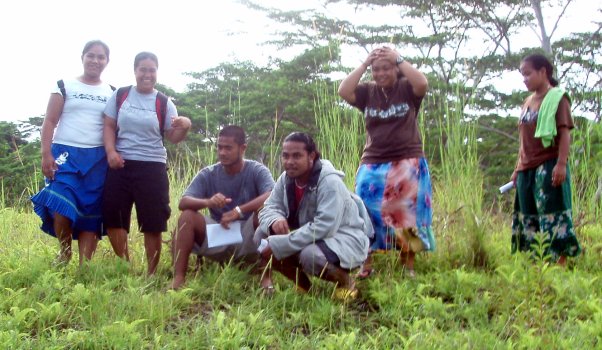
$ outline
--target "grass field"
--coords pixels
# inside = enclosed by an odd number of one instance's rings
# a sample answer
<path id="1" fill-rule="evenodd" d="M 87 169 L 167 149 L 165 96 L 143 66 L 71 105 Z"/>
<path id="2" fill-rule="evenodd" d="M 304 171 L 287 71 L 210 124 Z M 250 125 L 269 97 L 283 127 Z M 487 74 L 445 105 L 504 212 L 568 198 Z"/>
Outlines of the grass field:
<path id="1" fill-rule="evenodd" d="M 521 254 L 512 256 L 509 252 L 509 230 L 500 224 L 500 230 L 486 235 L 484 243 L 490 258 L 487 267 L 472 268 L 466 251 L 458 248 L 464 237 L 439 235 L 439 249 L 435 253 L 419 256 L 416 265 L 418 276 L 414 280 L 405 278 L 393 254 L 376 254 L 376 275 L 358 284 L 362 294 L 359 300 L 346 304 L 332 300 L 333 285 L 316 280 L 315 289 L 305 296 L 295 292 L 291 283 L 278 276 L 276 283 L 277 293 L 271 298 L 264 298 L 257 287 L 258 278 L 234 266 L 206 263 L 197 273 L 191 272 L 187 288 L 176 292 L 167 289 L 170 278 L 170 258 L 164 253 L 157 276 L 149 278 L 144 275 L 145 267 L 141 234 L 132 234 L 133 260 L 129 266 L 115 258 L 106 239 L 101 242 L 97 255 L 89 265 L 79 269 L 75 260 L 65 268 L 51 267 L 58 247 L 57 241 L 38 232 L 38 220 L 35 214 L 4 208 L 0 222 L 2 235 L 0 269 L 0 347 L 7 349 L 124 349 L 338 349 L 441 348 L 551 349 L 562 348 L 602 348 L 602 281 L 600 277 L 602 249 L 602 226 L 581 227 L 578 234 L 586 252 L 563 269 L 542 261 L 534 261 Z"/>

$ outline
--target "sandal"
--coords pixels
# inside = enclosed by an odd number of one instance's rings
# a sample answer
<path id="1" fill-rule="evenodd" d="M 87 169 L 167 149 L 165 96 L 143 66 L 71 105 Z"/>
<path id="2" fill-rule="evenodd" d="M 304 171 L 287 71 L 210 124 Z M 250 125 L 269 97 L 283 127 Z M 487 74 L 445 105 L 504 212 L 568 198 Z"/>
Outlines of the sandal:
<path id="1" fill-rule="evenodd" d="M 363 266 L 357 274 L 356 273 L 356 278 L 361 279 L 366 279 L 371 276 L 374 272 L 374 269 L 370 267 L 364 268 Z"/>
<path id="2" fill-rule="evenodd" d="M 265 286 L 261 286 L 262 291 L 262 295 L 269 297 L 273 296 L 275 292 L 275 290 L 274 286 L 270 284 L 270 285 Z"/>
<path id="3" fill-rule="evenodd" d="M 416 278 L 416 274 L 414 269 L 407 269 L 404 271 L 406 276 L 411 279 L 415 279 Z"/>
<path id="4" fill-rule="evenodd" d="M 333 299 L 338 300 L 344 302 L 348 302 L 357 299 L 359 293 L 357 289 L 341 288 L 336 288 L 333 294 Z"/>

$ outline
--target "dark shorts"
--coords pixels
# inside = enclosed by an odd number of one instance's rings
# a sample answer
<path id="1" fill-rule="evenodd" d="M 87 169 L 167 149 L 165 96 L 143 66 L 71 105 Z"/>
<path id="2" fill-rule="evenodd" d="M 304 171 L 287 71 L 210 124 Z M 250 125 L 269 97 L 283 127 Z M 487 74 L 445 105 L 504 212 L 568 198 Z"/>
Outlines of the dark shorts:
<path id="1" fill-rule="evenodd" d="M 165 163 L 155 162 L 126 160 L 124 168 L 120 169 L 109 169 L 105 183 L 103 198 L 103 212 L 104 224 L 107 229 L 114 228 L 123 228 L 129 232 L 132 208 L 135 203 L 139 229 L 141 232 L 150 233 L 167 231 L 167 224 L 171 211 L 169 204 L 169 183 Z"/>

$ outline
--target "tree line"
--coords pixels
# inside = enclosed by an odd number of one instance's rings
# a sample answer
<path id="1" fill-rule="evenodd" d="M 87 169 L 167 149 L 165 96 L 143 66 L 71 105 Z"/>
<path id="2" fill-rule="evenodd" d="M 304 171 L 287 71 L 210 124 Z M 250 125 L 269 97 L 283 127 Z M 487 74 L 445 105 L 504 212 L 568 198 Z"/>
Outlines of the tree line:
<path id="1" fill-rule="evenodd" d="M 573 133 L 588 133 L 585 144 L 581 141 L 573 145 L 573 154 L 587 154 L 595 164 L 602 164 L 600 121 L 602 93 L 602 23 L 596 23 L 593 31 L 573 33 L 565 37 L 556 37 L 557 27 L 564 25 L 563 16 L 576 0 L 547 1 L 541 0 L 456 0 L 452 1 L 360 0 L 326 0 L 324 6 L 348 6 L 367 16 L 384 10 L 398 13 L 399 21 L 374 26 L 355 23 L 348 19 L 336 18 L 320 10 L 285 11 L 244 0 L 245 5 L 271 18 L 281 29 L 268 44 L 278 49 L 298 48 L 299 53 L 289 60 L 275 58 L 263 67 L 248 61 L 225 62 L 206 71 L 185 73 L 194 79 L 185 92 L 177 92 L 163 85 L 158 88 L 173 98 L 181 115 L 189 116 L 194 124 L 184 147 L 169 149 L 171 157 L 194 156 L 194 150 L 212 147 L 220 127 L 229 124 L 243 125 L 250 136 L 247 156 L 268 164 L 274 160 L 275 149 L 285 135 L 294 130 L 302 130 L 315 134 L 321 133 L 316 120 L 322 112 L 316 108 L 318 100 L 329 99 L 331 108 L 350 108 L 336 97 L 337 77 L 353 69 L 342 64 L 343 52 L 359 48 L 366 54 L 378 45 L 390 44 L 403 49 L 404 56 L 428 75 L 430 90 L 422 108 L 424 149 L 436 169 L 440 147 L 445 147 L 446 136 L 434 116 L 443 116 L 451 110 L 463 112 L 465 122 L 477 125 L 480 163 L 489 189 L 507 181 L 515 162 L 518 145 L 517 120 L 508 116 L 508 110 L 516 110 L 526 95 L 526 91 L 503 92 L 498 86 L 508 72 L 516 70 L 522 57 L 531 52 L 541 51 L 553 58 L 561 84 L 572 95 L 574 116 L 578 127 Z M 39 141 L 31 138 L 41 126 L 42 116 L 36 116 L 23 123 L 0 122 L 0 134 L 3 140 L 0 150 L 0 172 L 3 206 L 21 205 L 27 202 L 28 194 L 43 184 L 39 172 Z M 540 44 L 536 47 L 520 47 L 525 40 L 525 30 L 536 36 Z M 553 9 L 560 15 L 550 23 L 545 23 L 546 12 Z M 343 119 L 340 128 L 348 127 Z"/>

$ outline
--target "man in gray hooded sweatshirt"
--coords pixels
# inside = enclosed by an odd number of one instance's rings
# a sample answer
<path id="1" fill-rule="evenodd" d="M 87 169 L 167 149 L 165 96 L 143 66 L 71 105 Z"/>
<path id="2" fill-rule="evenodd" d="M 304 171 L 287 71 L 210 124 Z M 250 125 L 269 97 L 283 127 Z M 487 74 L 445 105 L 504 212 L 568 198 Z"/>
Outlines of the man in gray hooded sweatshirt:
<path id="1" fill-rule="evenodd" d="M 312 286 L 308 275 L 317 276 L 326 280 L 337 283 L 335 298 L 346 299 L 358 295 L 350 271 L 361 265 L 367 256 L 369 245 L 369 237 L 373 231 L 371 222 L 361 199 L 348 190 L 342 180 L 344 174 L 334 168 L 330 161 L 322 159 L 311 136 L 304 133 L 295 132 L 285 137 L 281 158 L 285 171 L 278 179 L 275 186 L 265 204 L 259 213 L 259 226 L 255 235 L 256 240 L 264 239 L 259 249 L 265 267 L 272 258 L 272 267 L 296 283 L 298 289 L 306 291 Z M 267 268 L 260 283 L 265 293 L 270 294 L 274 291 L 271 276 L 271 269 Z"/>

